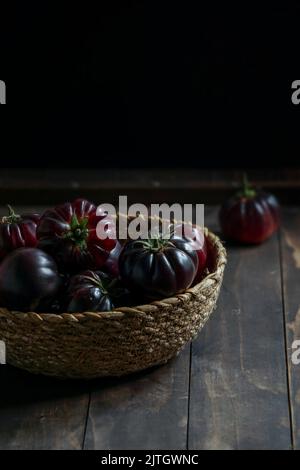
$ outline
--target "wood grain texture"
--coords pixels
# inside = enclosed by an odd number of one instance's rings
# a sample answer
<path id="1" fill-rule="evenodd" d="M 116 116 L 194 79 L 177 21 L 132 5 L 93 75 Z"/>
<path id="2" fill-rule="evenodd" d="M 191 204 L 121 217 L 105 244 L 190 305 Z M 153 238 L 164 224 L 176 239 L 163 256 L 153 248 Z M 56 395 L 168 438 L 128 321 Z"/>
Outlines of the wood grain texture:
<path id="1" fill-rule="evenodd" d="M 217 310 L 192 347 L 189 441 L 189 449 L 287 449 L 291 446 L 284 340 L 279 248 L 278 240 L 276 236 L 264 244 L 255 248 L 228 247 L 228 264 Z M 210 227 L 215 224 L 216 216 L 213 212 L 206 217 L 206 224 Z"/>
<path id="2" fill-rule="evenodd" d="M 294 364 L 292 360 L 292 354 L 297 351 L 292 348 L 293 342 L 300 340 L 300 212 L 299 208 L 289 208 L 284 211 L 283 220 L 283 226 L 281 239 L 283 278 L 283 284 L 285 304 L 286 332 L 287 356 L 288 370 L 289 374 L 292 426 L 294 446 L 296 449 L 300 449 L 300 364 Z M 297 357 L 300 358 L 300 353 Z"/>
<path id="3" fill-rule="evenodd" d="M 152 188 L 173 190 L 176 194 L 179 188 L 198 189 L 204 188 L 209 190 L 224 189 L 236 189 L 240 186 L 245 170 L 247 173 L 250 181 L 266 188 L 285 188 L 292 187 L 300 189 L 300 169 L 296 168 L 255 170 L 251 169 L 226 169 L 174 168 L 167 168 L 65 168 L 56 169 L 42 168 L 22 168 L 16 169 L 2 168 L 0 174 L 0 188 L 7 190 L 13 189 L 28 190 L 34 189 L 38 190 L 47 189 L 58 190 L 73 189 L 79 192 L 85 189 L 96 189 L 100 190 L 104 188 L 112 190 L 134 188 L 147 189 Z"/>
<path id="4" fill-rule="evenodd" d="M 122 379 L 118 379 L 96 382 L 91 397 L 90 409 L 86 434 L 85 449 L 149 449 L 153 450 L 174 449 L 186 449 L 187 437 L 188 407 L 189 377 L 190 346 L 187 346 L 181 354 L 166 365 L 161 367 Z"/>
<path id="5" fill-rule="evenodd" d="M 1 169 L 0 176 L 0 203 L 6 205 L 9 201 L 13 204 L 35 204 L 37 200 L 42 205 L 51 205 L 79 197 L 86 197 L 99 203 L 108 202 L 117 202 L 119 194 L 126 194 L 130 203 L 141 202 L 146 203 L 177 202 L 179 191 L 181 202 L 192 203 L 204 201 L 211 204 L 220 203 L 241 185 L 243 169 L 218 170 L 194 168 L 170 168 L 139 168 L 125 169 L 111 168 L 77 169 L 73 168 L 55 169 Z M 300 169 L 274 169 L 258 170 L 248 169 L 247 173 L 250 181 L 271 191 L 275 191 L 281 200 L 288 203 L 291 199 L 300 203 Z"/>
<path id="6" fill-rule="evenodd" d="M 264 448 L 283 449 L 292 447 L 288 402 L 278 238 L 274 238 L 258 248 L 228 247 L 229 258 L 218 308 L 192 347 L 192 367 L 189 379 L 190 347 L 186 348 L 180 356 L 165 366 L 122 379 L 100 380 L 87 383 L 79 382 L 65 382 L 34 376 L 7 366 L 0 366 L 0 449 L 81 449 L 83 445 L 87 449 L 185 449 L 188 441 L 189 449 L 233 449 Z M 288 355 L 290 359 L 292 339 L 300 337 L 299 305 L 300 253 L 299 236 L 300 232 L 299 209 L 286 209 L 285 213 L 283 234 L 281 241 L 283 284 L 284 289 Z M 299 449 L 300 409 L 299 393 L 300 386 L 298 369 L 289 362 L 294 444 Z M 206 223 L 213 231 L 217 228 L 216 210 L 207 208 Z"/>
<path id="7" fill-rule="evenodd" d="M 49 450 L 77 450 L 82 448 L 89 400 L 89 394 L 86 383 L 61 381 L 40 376 L 34 376 L 8 366 L 0 366 L 0 450 Z"/>
<path id="8" fill-rule="evenodd" d="M 84 439 L 89 400 L 89 383 L 74 381 L 62 381 L 40 376 L 35 376 L 9 366 L 0 366 L 0 449 L 46 449 L 77 450 L 82 448 Z M 16 207 L 17 212 L 23 213 L 31 211 L 41 213 L 46 209 L 42 206 L 28 207 Z M 5 207 L 0 207 L 0 214 L 5 214 Z"/>

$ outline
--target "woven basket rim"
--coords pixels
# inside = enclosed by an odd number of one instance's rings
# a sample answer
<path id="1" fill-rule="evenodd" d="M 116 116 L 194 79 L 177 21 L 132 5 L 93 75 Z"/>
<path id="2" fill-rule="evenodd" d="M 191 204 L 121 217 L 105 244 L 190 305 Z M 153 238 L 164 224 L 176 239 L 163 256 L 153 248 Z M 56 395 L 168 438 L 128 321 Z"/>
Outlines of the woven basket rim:
<path id="1" fill-rule="evenodd" d="M 227 256 L 226 251 L 219 237 L 205 227 L 204 230 L 205 235 L 216 250 L 216 269 L 203 278 L 200 283 L 196 284 L 182 293 L 171 297 L 151 302 L 152 303 L 130 307 L 119 307 L 111 311 L 99 312 L 63 313 L 59 314 L 51 313 L 21 312 L 0 307 L 0 316 L 9 317 L 19 318 L 23 320 L 33 320 L 39 322 L 43 321 L 52 322 L 59 322 L 63 321 L 72 322 L 80 322 L 88 319 L 119 319 L 127 315 L 138 315 L 142 316 L 157 310 L 161 307 L 175 306 L 188 300 L 192 297 L 201 295 L 201 291 L 205 290 L 212 282 L 215 283 L 222 276 L 227 260 Z"/>

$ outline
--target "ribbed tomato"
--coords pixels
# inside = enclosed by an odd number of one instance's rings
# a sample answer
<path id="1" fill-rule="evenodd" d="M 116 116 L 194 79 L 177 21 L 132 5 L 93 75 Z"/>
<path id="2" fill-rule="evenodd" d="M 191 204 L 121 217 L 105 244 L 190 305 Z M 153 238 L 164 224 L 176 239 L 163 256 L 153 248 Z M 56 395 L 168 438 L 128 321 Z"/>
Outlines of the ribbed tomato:
<path id="1" fill-rule="evenodd" d="M 246 181 L 242 190 L 225 202 L 221 208 L 219 216 L 222 233 L 227 239 L 242 243 L 251 244 L 257 244 L 261 243 L 270 237 L 278 228 L 280 224 L 280 206 L 275 196 L 260 190 L 251 189 Z"/>
<path id="2" fill-rule="evenodd" d="M 37 245 L 36 230 L 39 219 L 39 214 L 26 214 L 20 215 L 15 213 L 11 206 L 8 206 L 9 213 L 7 216 L 3 216 L 0 221 L 0 260 L 4 258 L 8 253 L 18 248 L 27 247 L 34 247 Z"/>
<path id="3" fill-rule="evenodd" d="M 101 239 L 97 237 L 97 224 L 105 217 L 96 215 L 97 206 L 86 200 L 82 199 L 78 199 L 71 203 L 65 203 L 52 209 L 48 210 L 42 215 L 37 231 L 38 243 L 38 247 L 51 254 L 55 259 L 63 271 L 77 272 L 84 269 L 95 269 L 102 267 L 108 257 L 110 252 L 116 245 L 114 221 L 106 217 L 105 224 L 107 239 Z"/>
<path id="4" fill-rule="evenodd" d="M 157 299 L 174 295 L 181 292 L 190 287 L 194 280 L 198 269 L 198 256 L 191 239 L 178 237 L 173 233 L 170 239 L 158 238 L 160 237 L 144 240 L 130 240 L 124 246 L 119 259 L 119 264 L 120 276 L 123 282 L 131 291 L 150 299 Z"/>
<path id="5" fill-rule="evenodd" d="M 198 259 L 198 268 L 196 276 L 194 280 L 194 284 L 198 283 L 203 277 L 205 269 L 207 266 L 207 259 L 208 253 L 207 242 L 204 233 L 200 227 L 185 223 L 187 224 L 176 224 L 174 227 L 174 234 L 180 236 L 184 235 L 187 239 L 191 240 L 192 245 L 197 253 Z"/>
<path id="6" fill-rule="evenodd" d="M 118 240 L 116 244 L 116 245 L 113 249 L 109 254 L 109 256 L 106 261 L 103 267 L 104 271 L 116 278 L 119 276 L 119 257 L 122 250 L 122 246 L 120 242 Z"/>
<path id="7" fill-rule="evenodd" d="M 87 311 L 98 312 L 113 310 L 115 306 L 120 305 L 126 306 L 132 299 L 129 293 L 118 281 L 118 280 L 103 272 L 87 270 L 71 278 L 67 292 L 67 312 L 74 313 Z"/>
<path id="8" fill-rule="evenodd" d="M 73 313 L 88 311 L 108 311 L 114 308 L 113 302 L 108 293 L 106 282 L 107 277 L 104 273 L 96 272 L 89 270 L 76 275 L 71 278 L 67 294 L 68 298 L 67 311 Z"/>

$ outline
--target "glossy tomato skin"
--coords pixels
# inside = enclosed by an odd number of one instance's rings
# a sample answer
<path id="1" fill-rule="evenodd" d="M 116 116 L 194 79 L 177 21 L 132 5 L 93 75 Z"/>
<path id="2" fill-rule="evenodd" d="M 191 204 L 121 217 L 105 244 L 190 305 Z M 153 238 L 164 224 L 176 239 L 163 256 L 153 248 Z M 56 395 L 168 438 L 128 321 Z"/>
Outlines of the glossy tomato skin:
<path id="1" fill-rule="evenodd" d="M 103 269 L 109 274 L 116 278 L 119 277 L 119 257 L 122 250 L 122 246 L 120 242 L 118 241 L 117 241 L 115 246 L 111 252 L 110 252 L 108 257 L 106 261 L 105 262 Z"/>
<path id="2" fill-rule="evenodd" d="M 59 273 L 60 283 L 59 288 L 53 296 L 48 297 L 41 301 L 36 309 L 36 312 L 41 313 L 49 313 L 60 314 L 65 312 L 65 297 L 68 287 L 70 279 L 70 275 L 64 274 Z"/>
<path id="3" fill-rule="evenodd" d="M 70 313 L 77 313 L 86 311 L 97 312 L 108 311 L 113 310 L 114 306 L 112 298 L 110 296 L 108 286 L 111 281 L 110 277 L 105 273 L 97 271 L 86 270 L 86 271 L 76 275 L 71 278 L 67 294 L 68 301 L 67 302 L 67 311 Z"/>
<path id="4" fill-rule="evenodd" d="M 174 237 L 169 240 L 165 240 L 162 247 L 158 249 L 149 245 L 149 241 L 142 240 L 128 241 L 123 248 L 119 260 L 119 267 L 121 280 L 130 290 L 138 295 L 142 295 L 147 299 L 156 299 L 165 298 L 184 291 L 192 284 L 196 275 L 198 267 L 198 257 L 189 239 Z"/>
<path id="5" fill-rule="evenodd" d="M 94 269 L 102 267 L 108 257 L 110 252 L 116 246 L 116 240 L 114 237 L 114 222 L 108 219 L 105 224 L 107 228 L 106 232 L 108 237 L 103 240 L 98 238 L 97 233 L 97 224 L 102 221 L 104 216 L 100 216 L 96 215 L 97 206 L 86 200 L 82 199 L 78 199 L 71 203 L 65 203 L 52 209 L 46 211 L 42 216 L 37 229 L 38 247 L 53 255 L 61 269 L 68 272 L 78 272 L 84 269 Z"/>
<path id="6" fill-rule="evenodd" d="M 184 235 L 184 237 L 190 240 L 194 248 L 197 253 L 198 259 L 198 268 L 197 273 L 194 280 L 194 284 L 198 283 L 203 278 L 207 264 L 208 249 L 207 244 L 206 238 L 201 228 L 191 224 L 176 224 L 174 227 L 174 234 L 180 236 Z"/>
<path id="7" fill-rule="evenodd" d="M 231 198 L 222 206 L 219 214 L 221 227 L 223 235 L 229 240 L 235 241 L 240 243 L 249 244 L 259 244 L 266 240 L 279 228 L 280 222 L 280 206 L 275 196 L 262 191 L 256 191 L 252 197 L 240 196 L 239 195 Z"/>
<path id="8" fill-rule="evenodd" d="M 40 250 L 35 248 L 20 248 L 6 256 L 0 266 L 0 302 L 1 306 L 14 310 L 27 311 L 34 311 L 38 309 L 41 302 L 43 302 L 48 298 L 54 297 L 61 285 L 61 279 L 58 273 L 56 264 L 52 257 Z"/>
<path id="9" fill-rule="evenodd" d="M 9 215 L 3 217 L 0 221 L 0 261 L 9 253 L 19 248 L 26 247 L 35 247 L 37 244 L 36 229 L 40 218 L 38 214 L 25 214 L 21 215 L 15 214 L 11 207 L 9 205 Z"/>

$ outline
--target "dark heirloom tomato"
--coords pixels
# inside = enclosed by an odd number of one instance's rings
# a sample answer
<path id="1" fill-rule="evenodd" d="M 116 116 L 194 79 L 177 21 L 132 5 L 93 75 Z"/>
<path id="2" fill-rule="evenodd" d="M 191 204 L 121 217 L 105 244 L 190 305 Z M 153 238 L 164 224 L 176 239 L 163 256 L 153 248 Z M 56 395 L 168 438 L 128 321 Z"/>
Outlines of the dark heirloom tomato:
<path id="1" fill-rule="evenodd" d="M 58 289 L 53 296 L 47 298 L 40 302 L 37 308 L 36 307 L 36 312 L 41 313 L 51 313 L 60 314 L 65 312 L 65 298 L 69 283 L 70 279 L 70 274 L 63 274 L 59 273 L 60 281 L 60 285 Z"/>
<path id="2" fill-rule="evenodd" d="M 32 248 L 20 248 L 8 255 L 3 261 L 0 266 L 0 305 L 13 310 L 30 311 L 37 309 L 42 301 L 43 302 L 48 298 L 52 298 L 57 292 L 61 283 L 56 264 L 52 257 L 38 249 Z"/>
<path id="3" fill-rule="evenodd" d="M 122 250 L 122 246 L 120 242 L 118 241 L 117 240 L 116 245 L 113 249 L 109 254 L 109 256 L 106 261 L 104 265 L 103 269 L 111 275 L 116 278 L 119 276 L 119 257 Z"/>
<path id="4" fill-rule="evenodd" d="M 8 253 L 18 248 L 25 247 L 35 247 L 37 243 L 36 233 L 36 229 L 39 218 L 39 214 L 27 214 L 19 215 L 15 213 L 11 206 L 8 206 L 9 213 L 7 216 L 3 216 L 0 221 L 0 260 L 4 258 Z"/>
<path id="5" fill-rule="evenodd" d="M 197 253 L 198 259 L 198 268 L 196 276 L 194 280 L 194 284 L 195 283 L 199 282 L 203 276 L 205 268 L 207 267 L 207 260 L 208 252 L 206 239 L 204 234 L 202 230 L 195 225 L 187 224 L 176 224 L 174 227 L 174 234 L 181 236 L 182 233 L 187 239 L 191 240 L 192 245 Z"/>
<path id="6" fill-rule="evenodd" d="M 121 253 L 119 260 L 119 264 L 120 276 L 124 284 L 131 290 L 150 299 L 157 299 L 174 295 L 181 292 L 190 287 L 197 273 L 198 265 L 198 257 L 193 245 L 189 239 L 174 236 L 169 239 L 158 238 L 145 240 L 131 240 L 126 243 Z"/>
<path id="7" fill-rule="evenodd" d="M 113 293 L 113 282 L 108 275 L 99 271 L 93 271 L 87 270 L 71 278 L 67 294 L 68 301 L 67 310 L 70 313 L 83 312 L 87 311 L 92 312 L 105 312 L 114 309 L 113 299 L 109 296 Z"/>
<path id="8" fill-rule="evenodd" d="M 88 201 L 82 199 L 78 199 L 71 203 L 65 203 L 53 209 L 46 211 L 42 216 L 37 231 L 38 243 L 38 247 L 53 255 L 53 256 L 63 270 L 75 272 L 88 268 L 92 269 L 102 267 L 108 257 L 110 252 L 116 246 L 116 241 L 113 237 L 114 231 L 114 220 L 106 218 L 105 223 L 107 238 L 103 239 L 98 238 L 96 229 L 99 221 L 104 220 L 104 215 L 96 216 L 96 206 Z"/>
<path id="9" fill-rule="evenodd" d="M 261 243 L 270 237 L 278 228 L 280 224 L 280 207 L 276 197 L 261 190 L 256 190 L 250 187 L 245 180 L 243 189 L 223 204 L 220 211 L 220 223 L 223 234 L 227 239 L 248 244 L 257 244 Z"/>

